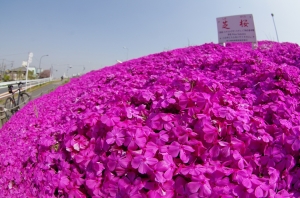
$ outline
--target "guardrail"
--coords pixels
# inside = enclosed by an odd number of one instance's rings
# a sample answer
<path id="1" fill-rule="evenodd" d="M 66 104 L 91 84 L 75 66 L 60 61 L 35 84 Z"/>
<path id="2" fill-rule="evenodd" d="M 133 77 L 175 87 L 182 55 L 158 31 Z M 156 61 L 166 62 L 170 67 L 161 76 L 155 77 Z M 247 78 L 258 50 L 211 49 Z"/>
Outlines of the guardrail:
<path id="1" fill-rule="evenodd" d="M 26 90 L 32 87 L 46 83 L 51 81 L 51 79 L 49 78 L 43 78 L 45 79 L 29 80 L 28 80 L 27 84 L 23 86 L 23 90 Z M 24 82 L 24 80 L 19 80 L 21 81 L 12 81 L 0 83 L 0 89 L 5 89 L 3 88 L 7 89 L 7 86 L 11 84 L 15 84 L 19 82 Z M 7 92 L 9 91 L 7 91 L 1 94 L 0 95 L 0 99 L 6 98 L 7 97 L 11 95 L 11 94 Z M 18 90 L 16 89 L 14 90 L 12 91 L 14 91 Z"/>
<path id="2" fill-rule="evenodd" d="M 29 85 L 32 83 L 39 83 L 48 82 L 52 80 L 49 78 L 43 78 L 43 79 L 27 80 L 27 81 Z M 25 82 L 25 80 L 17 80 L 19 81 L 14 81 L 4 82 L 0 83 L 0 88 L 7 87 L 7 85 L 12 84 L 14 84 L 20 82 Z"/>
<path id="3" fill-rule="evenodd" d="M 6 109 L 3 104 L 0 104 L 0 129 L 1 129 L 5 122 L 6 123 L 9 119 L 9 118 L 7 114 L 7 111 L 9 111 L 13 109 L 18 108 L 18 107 L 21 108 L 31 100 L 32 100 L 45 94 L 49 93 L 55 89 L 53 86 L 52 88 L 51 88 L 47 90 L 43 91 L 40 93 L 36 95 L 30 95 L 30 96 L 27 101 L 22 102 L 21 101 L 19 105 L 14 107 L 10 109 Z M 10 95 L 12 94 L 7 94 Z M 33 86 L 35 86 L 34 84 Z"/>

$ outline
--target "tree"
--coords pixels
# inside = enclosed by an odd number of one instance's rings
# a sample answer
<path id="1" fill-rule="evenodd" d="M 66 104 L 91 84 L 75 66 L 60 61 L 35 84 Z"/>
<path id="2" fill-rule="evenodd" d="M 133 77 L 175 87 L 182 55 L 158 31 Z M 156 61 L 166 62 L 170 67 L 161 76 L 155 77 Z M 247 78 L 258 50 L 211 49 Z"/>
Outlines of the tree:
<path id="1" fill-rule="evenodd" d="M 31 79 L 29 80 L 34 79 L 35 79 L 34 71 L 32 71 L 28 70 L 28 79 Z"/>
<path id="2" fill-rule="evenodd" d="M 5 74 L 3 78 L 4 83 L 5 82 L 10 81 L 10 76 L 6 74 Z"/>
<path id="3" fill-rule="evenodd" d="M 44 71 L 40 73 L 40 78 L 49 78 L 50 76 L 50 70 L 44 70 Z"/>

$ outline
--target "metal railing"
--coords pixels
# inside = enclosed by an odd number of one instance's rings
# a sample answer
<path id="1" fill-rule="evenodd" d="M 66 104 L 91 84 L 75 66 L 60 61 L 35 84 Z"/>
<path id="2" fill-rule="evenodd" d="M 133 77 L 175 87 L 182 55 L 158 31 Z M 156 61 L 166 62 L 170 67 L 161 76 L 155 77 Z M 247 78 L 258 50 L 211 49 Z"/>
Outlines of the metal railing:
<path id="1" fill-rule="evenodd" d="M 51 81 L 51 79 L 49 78 L 43 78 L 45 79 L 29 80 L 28 80 L 27 84 L 23 86 L 22 90 L 26 90 L 35 86 L 43 84 Z M 18 80 L 20 81 L 12 81 L 0 83 L 0 89 L 4 89 L 4 88 L 7 89 L 7 86 L 10 84 L 15 84 L 21 81 L 22 83 L 22 80 Z M 10 93 L 9 93 L 5 90 L 5 92 L 1 94 L 0 95 L 0 99 L 2 99 L 7 97 L 11 95 Z M 12 91 L 14 91 L 18 90 L 16 89 L 14 90 Z M 24 83 L 24 80 L 23 81 Z"/>
<path id="2" fill-rule="evenodd" d="M 31 100 L 32 100 L 45 94 L 49 93 L 54 90 L 54 88 L 50 88 L 50 89 L 43 91 L 42 92 L 38 94 L 33 96 L 34 95 L 30 95 L 30 96 L 26 101 L 22 102 L 21 102 L 16 106 L 15 106 L 10 109 L 6 109 L 3 104 L 2 106 L 0 103 L 0 130 L 6 121 L 7 122 L 9 119 L 9 118 L 7 114 L 7 111 L 10 111 L 17 108 L 21 108 L 20 109 Z"/>

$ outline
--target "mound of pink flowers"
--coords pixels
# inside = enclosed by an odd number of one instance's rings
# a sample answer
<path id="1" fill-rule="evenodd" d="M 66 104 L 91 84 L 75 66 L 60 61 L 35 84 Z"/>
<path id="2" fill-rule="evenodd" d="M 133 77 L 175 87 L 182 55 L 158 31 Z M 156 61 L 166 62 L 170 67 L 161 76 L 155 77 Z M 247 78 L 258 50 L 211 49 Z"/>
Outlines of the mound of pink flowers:
<path id="1" fill-rule="evenodd" d="M 15 115 L 0 131 L 0 197 L 91 197 L 96 198 L 117 197 L 121 198 L 196 197 L 220 197 L 225 198 L 268 197 L 272 198 L 300 196 L 300 164 L 299 160 L 300 138 L 300 91 L 300 47 L 296 44 L 261 41 L 257 50 L 253 50 L 249 44 L 229 44 L 225 47 L 215 44 L 207 44 L 164 52 L 129 61 L 89 73 L 68 83 L 51 93 L 31 102 Z"/>

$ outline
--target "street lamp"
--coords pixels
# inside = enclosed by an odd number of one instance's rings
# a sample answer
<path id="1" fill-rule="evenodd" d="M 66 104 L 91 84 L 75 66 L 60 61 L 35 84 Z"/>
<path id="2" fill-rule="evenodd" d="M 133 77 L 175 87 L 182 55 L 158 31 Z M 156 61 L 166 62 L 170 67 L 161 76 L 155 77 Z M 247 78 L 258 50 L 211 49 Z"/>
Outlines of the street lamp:
<path id="1" fill-rule="evenodd" d="M 67 68 L 66 75 L 67 78 L 68 76 L 68 70 L 73 67 L 69 65 Z"/>
<path id="2" fill-rule="evenodd" d="M 41 59 L 46 56 L 50 56 L 48 55 L 45 55 L 41 56 L 39 64 L 39 76 L 41 72 Z"/>
<path id="3" fill-rule="evenodd" d="M 277 38 L 277 42 L 279 42 L 278 35 L 276 27 L 274 18 L 274 14 L 272 12 L 271 14 L 273 21 L 274 25 Z"/>
<path id="4" fill-rule="evenodd" d="M 125 46 L 122 47 L 127 50 L 126 58 L 127 58 L 126 60 L 128 60 L 128 51 L 130 50 Z"/>
<path id="5" fill-rule="evenodd" d="M 86 66 L 83 66 L 82 75 L 84 73 L 85 67 Z"/>

